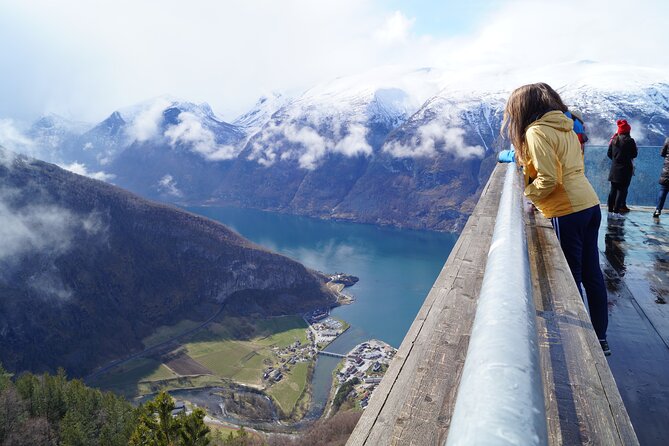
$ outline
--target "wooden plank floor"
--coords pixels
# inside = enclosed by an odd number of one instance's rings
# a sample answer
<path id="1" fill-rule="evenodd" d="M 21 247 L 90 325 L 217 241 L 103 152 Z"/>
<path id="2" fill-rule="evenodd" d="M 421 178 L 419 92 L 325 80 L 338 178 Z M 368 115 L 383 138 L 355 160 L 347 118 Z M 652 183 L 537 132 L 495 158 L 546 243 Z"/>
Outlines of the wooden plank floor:
<path id="1" fill-rule="evenodd" d="M 615 382 L 592 327 L 582 299 L 577 289 L 550 222 L 536 213 L 527 216 L 528 245 L 537 318 L 537 326 L 540 349 L 549 434 L 549 444 L 554 445 L 634 445 L 638 443 L 635 433 Z"/>
<path id="2" fill-rule="evenodd" d="M 503 182 L 504 169 L 495 169 L 472 215 L 468 221 L 434 285 L 403 341 L 394 359 L 349 440 L 349 445 L 370 445 L 403 444 L 424 445 L 439 444 L 447 432 L 466 353 L 477 300 L 481 284 Z"/>
<path id="3" fill-rule="evenodd" d="M 503 182 L 504 169 L 498 166 L 491 176 L 473 213 L 385 375 L 347 444 L 352 445 L 441 445 L 447 435 L 466 354 Z M 605 445 L 638 444 L 619 394 L 591 327 L 586 313 L 554 235 L 545 220 L 528 219 L 528 239 L 530 245 L 536 244 L 536 248 L 530 252 L 537 310 L 537 320 L 541 350 L 551 444 L 600 444 Z"/>

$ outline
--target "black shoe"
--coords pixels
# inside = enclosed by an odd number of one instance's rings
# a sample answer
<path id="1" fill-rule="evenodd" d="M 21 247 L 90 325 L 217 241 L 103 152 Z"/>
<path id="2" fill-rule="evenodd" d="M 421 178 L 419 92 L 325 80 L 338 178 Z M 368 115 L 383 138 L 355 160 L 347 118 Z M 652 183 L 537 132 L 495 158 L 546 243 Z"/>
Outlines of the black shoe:
<path id="1" fill-rule="evenodd" d="M 605 356 L 609 356 L 611 355 L 611 351 L 609 347 L 608 342 L 605 340 L 599 340 L 599 342 Z"/>
<path id="2" fill-rule="evenodd" d="M 627 207 L 628 206 L 623 206 L 619 211 L 620 214 L 625 214 L 630 212 L 632 210 Z"/>
<path id="3" fill-rule="evenodd" d="M 661 211 L 657 209 L 656 209 L 653 214 L 653 218 L 659 218 L 660 216 Z"/>

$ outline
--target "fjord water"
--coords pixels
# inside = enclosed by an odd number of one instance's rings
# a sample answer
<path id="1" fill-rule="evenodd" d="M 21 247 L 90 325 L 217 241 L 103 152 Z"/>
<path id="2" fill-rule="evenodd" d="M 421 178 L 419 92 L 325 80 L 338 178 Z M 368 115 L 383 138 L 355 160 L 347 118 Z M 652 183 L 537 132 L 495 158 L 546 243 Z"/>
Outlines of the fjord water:
<path id="1" fill-rule="evenodd" d="M 250 240 L 272 250 L 288 256 L 312 268 L 326 273 L 345 272 L 359 277 L 361 281 L 346 290 L 357 298 L 353 304 L 336 308 L 332 314 L 345 320 L 351 324 L 351 331 L 359 339 L 377 338 L 398 347 L 457 239 L 456 234 L 386 228 L 369 225 L 319 220 L 310 218 L 253 210 L 224 207 L 196 207 L 188 210 L 221 222 Z"/>
<path id="2" fill-rule="evenodd" d="M 346 353 L 358 343 L 374 338 L 384 341 L 395 347 L 399 346 L 447 258 L 457 239 L 457 234 L 398 229 L 317 219 L 255 210 L 226 207 L 194 207 L 190 211 L 219 221 L 254 242 L 299 261 L 311 268 L 328 273 L 343 272 L 359 277 L 360 281 L 346 291 L 357 298 L 353 304 L 335 308 L 331 313 L 351 324 L 351 328 L 326 349 L 338 353 Z M 319 416 L 327 399 L 332 379 L 331 373 L 338 361 L 334 358 L 320 357 L 313 378 L 313 404 L 310 416 Z"/>

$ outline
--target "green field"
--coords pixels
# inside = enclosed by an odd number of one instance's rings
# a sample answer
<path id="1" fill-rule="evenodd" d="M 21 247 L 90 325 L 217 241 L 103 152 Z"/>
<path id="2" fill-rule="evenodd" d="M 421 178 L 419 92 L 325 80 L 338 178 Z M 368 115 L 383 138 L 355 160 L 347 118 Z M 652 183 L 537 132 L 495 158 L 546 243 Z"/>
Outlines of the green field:
<path id="1" fill-rule="evenodd" d="M 238 382 L 250 385 L 260 385 L 264 367 L 264 360 L 272 357 L 272 352 L 268 349 L 248 341 L 228 340 L 187 343 L 185 346 L 189 356 L 206 367 L 219 376 L 232 379 Z"/>
<path id="2" fill-rule="evenodd" d="M 181 345 L 189 356 L 213 372 L 214 376 L 181 377 L 156 360 L 146 358 L 134 359 L 96 379 L 93 385 L 129 396 L 151 393 L 163 389 L 220 385 L 228 379 L 243 384 L 258 387 L 263 385 L 262 376 L 268 365 L 278 363 L 278 358 L 271 348 L 286 348 L 298 340 L 304 345 L 309 344 L 306 333 L 307 325 L 301 316 L 284 316 L 262 320 L 236 318 L 225 318 L 213 323 L 181 340 Z M 283 380 L 275 384 L 268 390 L 286 414 L 291 413 L 307 384 L 308 363 L 296 363 Z M 164 326 L 143 340 L 145 346 L 157 345 L 196 327 L 199 323 L 187 319 L 171 326 Z"/>
<path id="3" fill-rule="evenodd" d="M 301 316 L 285 316 L 259 321 L 256 326 L 257 328 L 256 342 L 261 345 L 274 346 L 281 348 L 287 347 L 298 340 L 303 344 L 309 343 L 306 332 L 307 325 Z"/>
<path id="4" fill-rule="evenodd" d="M 94 386 L 128 396 L 136 395 L 139 390 L 139 383 L 143 381 L 157 381 L 178 377 L 172 371 L 162 364 L 152 359 L 144 358 L 136 358 L 96 378 L 90 384 Z"/>
<path id="5" fill-rule="evenodd" d="M 280 382 L 274 384 L 268 391 L 287 416 L 291 414 L 297 403 L 300 397 L 304 391 L 307 383 L 307 376 L 309 364 L 302 362 L 296 364 L 284 377 Z"/>

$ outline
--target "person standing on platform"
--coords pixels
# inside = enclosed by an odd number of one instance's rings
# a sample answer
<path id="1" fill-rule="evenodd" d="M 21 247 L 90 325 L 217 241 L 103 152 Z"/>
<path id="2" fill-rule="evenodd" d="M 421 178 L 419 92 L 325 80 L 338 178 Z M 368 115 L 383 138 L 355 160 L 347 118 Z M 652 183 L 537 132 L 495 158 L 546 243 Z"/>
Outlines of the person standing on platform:
<path id="1" fill-rule="evenodd" d="M 585 131 L 585 127 L 583 117 L 581 111 L 574 109 L 572 109 L 565 113 L 568 117 L 572 118 L 574 122 L 574 126 L 573 131 L 577 134 L 579 141 L 581 145 L 581 150 L 584 157 L 584 144 L 588 141 L 588 137 Z"/>
<path id="2" fill-rule="evenodd" d="M 658 196 L 656 208 L 653 214 L 654 219 L 659 217 L 664 206 L 667 195 L 669 192 L 669 137 L 665 139 L 665 142 L 661 150 L 661 155 L 664 159 L 663 167 L 660 176 L 659 182 L 660 186 L 660 190 Z"/>
<path id="3" fill-rule="evenodd" d="M 631 180 L 634 173 L 633 159 L 637 157 L 638 153 L 637 145 L 634 140 L 630 135 L 631 127 L 626 120 L 621 119 L 616 122 L 618 128 L 616 133 L 611 138 L 608 148 L 607 157 L 612 160 L 608 179 L 611 184 L 610 192 L 608 198 L 608 216 L 611 218 L 621 218 L 623 213 L 630 212 L 626 205 L 626 199 Z"/>
<path id="4" fill-rule="evenodd" d="M 582 296 L 581 284 L 586 290 L 591 321 L 605 355 L 611 355 L 606 336 L 608 323 L 608 297 L 599 261 L 598 238 L 601 216 L 598 197 L 585 175 L 580 142 L 573 129 L 574 121 L 564 114 L 568 110 L 557 92 L 544 82 L 522 86 L 513 91 L 506 104 L 502 129 L 515 148 L 515 158 L 524 168 L 526 186 L 524 193 L 542 213 L 545 217 L 550 218 L 578 289 Z"/>

